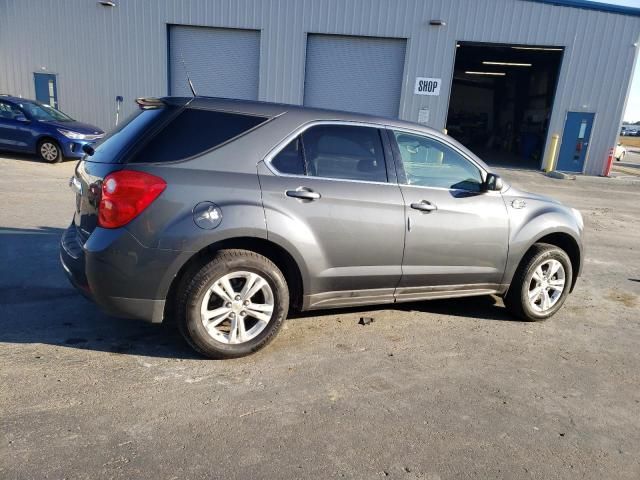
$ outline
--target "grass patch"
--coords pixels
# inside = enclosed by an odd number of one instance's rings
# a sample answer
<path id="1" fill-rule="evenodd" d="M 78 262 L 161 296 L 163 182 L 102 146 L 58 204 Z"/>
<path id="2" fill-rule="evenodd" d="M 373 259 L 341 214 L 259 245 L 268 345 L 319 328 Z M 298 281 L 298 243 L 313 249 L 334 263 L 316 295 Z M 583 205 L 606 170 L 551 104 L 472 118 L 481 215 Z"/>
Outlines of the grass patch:
<path id="1" fill-rule="evenodd" d="M 640 137 L 622 136 L 620 136 L 618 141 L 623 145 L 629 147 L 633 147 L 640 148 Z"/>

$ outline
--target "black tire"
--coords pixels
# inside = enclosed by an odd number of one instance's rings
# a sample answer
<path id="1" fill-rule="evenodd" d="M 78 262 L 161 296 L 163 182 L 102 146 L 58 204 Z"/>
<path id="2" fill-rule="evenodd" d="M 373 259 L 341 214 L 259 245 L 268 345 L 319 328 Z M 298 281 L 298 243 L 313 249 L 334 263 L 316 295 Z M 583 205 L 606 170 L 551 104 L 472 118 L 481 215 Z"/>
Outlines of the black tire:
<path id="1" fill-rule="evenodd" d="M 539 321 L 544 320 L 552 316 L 561 308 L 567 297 L 572 284 L 573 276 L 571 261 L 565 251 L 553 245 L 542 243 L 538 243 L 533 246 L 524 257 L 517 269 L 507 293 L 504 298 L 505 305 L 510 312 L 517 317 L 527 321 Z M 542 264 L 552 259 L 557 260 L 563 266 L 565 276 L 564 287 L 559 297 L 553 306 L 543 312 L 535 310 L 531 305 L 529 299 L 529 290 L 532 283 L 535 270 Z"/>
<path id="2" fill-rule="evenodd" d="M 251 354 L 263 348 L 275 338 L 287 316 L 289 305 L 289 290 L 285 279 L 279 268 L 267 258 L 251 251 L 237 249 L 219 250 L 212 259 L 205 264 L 188 272 L 179 291 L 176 312 L 177 322 L 180 332 L 189 344 L 198 352 L 207 357 L 217 359 L 237 358 Z M 233 344 L 220 341 L 209 334 L 202 321 L 200 309 L 205 296 L 214 283 L 227 274 L 240 271 L 256 273 L 266 281 L 273 295 L 273 310 L 272 315 L 265 328 L 253 338 L 245 342 Z"/>
<path id="3" fill-rule="evenodd" d="M 39 141 L 37 147 L 37 153 L 40 159 L 45 162 L 53 164 L 58 163 L 63 159 L 62 151 L 59 145 L 56 141 L 51 139 L 46 138 Z"/>

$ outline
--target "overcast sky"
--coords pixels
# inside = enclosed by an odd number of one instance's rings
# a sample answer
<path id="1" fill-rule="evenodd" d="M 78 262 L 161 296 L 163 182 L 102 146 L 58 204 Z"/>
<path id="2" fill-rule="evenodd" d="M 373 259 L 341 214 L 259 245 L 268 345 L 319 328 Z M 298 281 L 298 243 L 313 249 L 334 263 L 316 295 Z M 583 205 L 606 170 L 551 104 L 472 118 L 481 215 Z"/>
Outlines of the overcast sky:
<path id="1" fill-rule="evenodd" d="M 638 55 L 635 70 L 634 77 L 632 81 L 631 89 L 627 104 L 626 110 L 624 116 L 624 121 L 640 121 L 640 55 Z M 640 0 L 600 0 L 601 3 L 609 3 L 630 6 L 640 8 Z"/>

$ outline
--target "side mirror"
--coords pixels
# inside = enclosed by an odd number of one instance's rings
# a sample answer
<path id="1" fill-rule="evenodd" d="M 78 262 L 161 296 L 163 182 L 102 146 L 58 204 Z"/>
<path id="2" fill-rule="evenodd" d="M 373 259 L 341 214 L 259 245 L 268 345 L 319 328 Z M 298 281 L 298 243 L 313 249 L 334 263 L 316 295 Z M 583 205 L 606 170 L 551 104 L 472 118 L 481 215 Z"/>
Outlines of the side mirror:
<path id="1" fill-rule="evenodd" d="M 487 175 L 484 184 L 484 191 L 498 191 L 502 190 L 503 186 L 503 181 L 499 175 L 492 173 L 487 173 Z"/>
<path id="2" fill-rule="evenodd" d="M 24 123 L 28 123 L 29 121 L 25 116 L 21 115 L 17 116 L 15 118 L 16 121 Z"/>

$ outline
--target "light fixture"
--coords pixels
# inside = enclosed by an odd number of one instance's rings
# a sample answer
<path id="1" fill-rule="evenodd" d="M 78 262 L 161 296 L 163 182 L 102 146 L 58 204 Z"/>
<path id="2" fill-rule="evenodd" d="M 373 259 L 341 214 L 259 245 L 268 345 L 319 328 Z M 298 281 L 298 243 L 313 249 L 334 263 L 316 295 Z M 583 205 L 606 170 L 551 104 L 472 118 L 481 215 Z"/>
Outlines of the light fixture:
<path id="1" fill-rule="evenodd" d="M 107 7 L 115 7 L 116 5 L 114 1 L 105 0 L 101 0 L 97 2 L 102 6 Z"/>
<path id="2" fill-rule="evenodd" d="M 434 26 L 446 26 L 446 22 L 442 20 L 436 19 L 434 19 L 429 21 L 429 25 Z"/>
<path id="3" fill-rule="evenodd" d="M 493 72 L 473 71 L 465 71 L 465 74 L 472 75 L 478 75 L 497 76 L 504 76 L 507 74 L 504 72 Z"/>
<path id="4" fill-rule="evenodd" d="M 456 43 L 456 48 L 459 48 L 460 46 L 460 44 L 458 43 Z"/>
<path id="5" fill-rule="evenodd" d="M 503 62 L 485 61 L 481 62 L 486 65 L 510 66 L 521 67 L 530 67 L 533 65 L 530 63 L 523 63 Z"/>
<path id="6" fill-rule="evenodd" d="M 524 50 L 545 51 L 563 51 L 563 48 L 559 48 L 539 47 L 519 47 L 513 46 L 512 49 L 520 50 Z"/>

